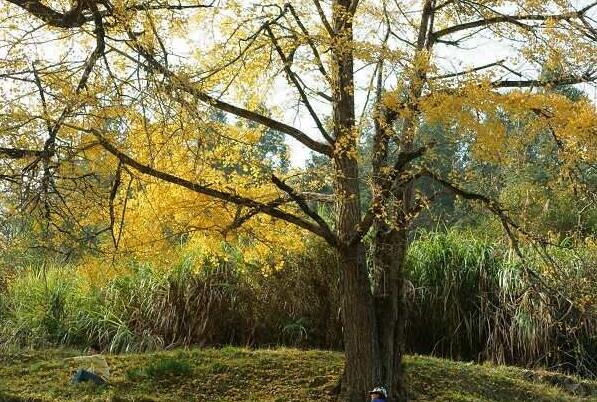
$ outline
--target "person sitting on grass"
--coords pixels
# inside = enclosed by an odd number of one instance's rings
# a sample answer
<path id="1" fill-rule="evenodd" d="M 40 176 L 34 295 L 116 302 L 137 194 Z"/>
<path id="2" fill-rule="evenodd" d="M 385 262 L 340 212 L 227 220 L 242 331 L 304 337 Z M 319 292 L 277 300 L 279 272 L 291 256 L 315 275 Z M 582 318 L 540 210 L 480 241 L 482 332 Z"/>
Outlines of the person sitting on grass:
<path id="1" fill-rule="evenodd" d="M 386 402 L 387 398 L 387 392 L 385 388 L 383 387 L 374 387 L 369 393 L 372 402 Z"/>
<path id="2" fill-rule="evenodd" d="M 97 385 L 105 385 L 109 379 L 109 367 L 103 355 L 99 354 L 99 349 L 97 346 L 93 346 L 88 349 L 88 356 L 82 356 L 67 358 L 67 360 L 72 360 L 77 362 L 81 365 L 71 379 L 71 384 L 77 384 L 88 381 L 95 383 Z"/>

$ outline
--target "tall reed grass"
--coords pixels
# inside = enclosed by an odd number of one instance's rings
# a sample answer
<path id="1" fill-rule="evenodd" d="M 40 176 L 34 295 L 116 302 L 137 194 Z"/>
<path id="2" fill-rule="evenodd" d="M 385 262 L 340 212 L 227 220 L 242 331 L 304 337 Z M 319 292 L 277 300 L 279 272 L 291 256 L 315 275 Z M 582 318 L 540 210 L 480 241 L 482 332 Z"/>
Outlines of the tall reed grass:
<path id="1" fill-rule="evenodd" d="M 411 246 L 407 258 L 407 268 L 411 289 L 409 297 L 410 313 L 407 326 L 408 350 L 416 352 L 460 359 L 556 368 L 592 376 L 596 376 L 597 319 L 594 302 L 578 297 L 581 290 L 589 295 L 596 286 L 590 284 L 596 268 L 589 256 L 577 251 L 559 249 L 557 253 L 558 276 L 549 275 L 554 268 L 530 250 L 525 253 L 528 257 L 521 261 L 506 244 L 455 230 L 443 232 L 420 232 Z"/>
<path id="2" fill-rule="evenodd" d="M 236 345 L 263 346 L 280 345 L 338 349 L 342 347 L 338 288 L 335 255 L 321 243 L 312 243 L 306 255 L 294 255 L 281 269 L 268 269 L 244 262 L 232 248 L 227 258 L 204 258 L 201 253 L 183 255 L 172 267 L 157 267 L 150 264 L 129 263 L 125 272 L 101 284 L 94 284 L 68 265 L 25 270 L 6 283 L 0 294 L 0 341 L 3 345 L 34 346 L 99 344 L 112 351 L 139 351 L 190 345 Z M 407 351 L 459 359 L 556 368 L 595 377 L 597 370 L 597 325 L 594 300 L 595 264 L 590 252 L 558 250 L 555 256 L 556 275 L 530 250 L 529 259 L 522 261 L 513 255 L 507 245 L 463 231 L 448 230 L 443 232 L 420 232 L 412 242 L 407 258 L 409 318 L 407 328 Z M 569 302 L 574 296 L 584 301 L 584 308 L 572 308 Z M 529 273 L 529 269 L 540 272 L 547 282 L 539 283 Z"/>
<path id="3" fill-rule="evenodd" d="M 6 345 L 42 347 L 55 344 L 80 345 L 95 343 L 114 352 L 151 350 L 188 345 L 283 345 L 331 348 L 340 346 L 340 328 L 335 308 L 337 296 L 329 282 L 335 275 L 334 255 L 328 250 L 320 246 L 311 256 L 298 256 L 283 269 L 270 271 L 243 262 L 237 258 L 205 258 L 200 253 L 183 256 L 178 263 L 167 269 L 146 264 L 131 263 L 125 272 L 98 287 L 76 273 L 75 267 L 57 265 L 25 271 L 9 284 L 0 298 L 0 342 Z"/>

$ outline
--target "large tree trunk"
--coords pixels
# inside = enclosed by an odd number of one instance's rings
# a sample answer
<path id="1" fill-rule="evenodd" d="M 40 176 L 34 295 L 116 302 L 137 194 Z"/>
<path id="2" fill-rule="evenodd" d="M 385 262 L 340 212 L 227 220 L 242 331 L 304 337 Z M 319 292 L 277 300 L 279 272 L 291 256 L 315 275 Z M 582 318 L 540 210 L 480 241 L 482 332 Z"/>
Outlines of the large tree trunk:
<path id="1" fill-rule="evenodd" d="M 333 95 L 333 119 L 336 142 L 334 152 L 335 183 L 337 198 L 337 228 L 340 241 L 339 254 L 340 271 L 342 276 L 342 299 L 343 335 L 346 361 L 340 396 L 341 401 L 362 402 L 368 397 L 367 391 L 378 384 L 391 390 L 390 401 L 403 400 L 405 393 L 402 378 L 402 354 L 404 342 L 404 324 L 405 320 L 402 270 L 406 246 L 406 231 L 390 229 L 381 220 L 375 225 L 379 235 L 375 238 L 375 266 L 383 275 L 383 280 L 377 278 L 371 283 L 366 262 L 364 245 L 360 242 L 352 247 L 348 245 L 361 219 L 357 151 L 357 138 L 355 129 L 354 92 L 352 41 L 352 19 L 350 9 L 351 0 L 334 0 L 333 5 L 333 23 L 337 46 L 332 47 Z"/>
<path id="2" fill-rule="evenodd" d="M 373 291 L 375 303 L 375 314 L 377 324 L 380 373 L 378 383 L 386 386 L 389 394 L 389 401 L 405 401 L 407 396 L 403 373 L 402 358 L 405 341 L 404 337 L 406 320 L 406 313 L 404 291 L 404 266 L 407 243 L 407 231 L 403 229 L 398 230 L 391 227 L 384 222 L 377 222 L 375 226 L 375 235 L 373 245 Z"/>
<path id="3" fill-rule="evenodd" d="M 372 288 L 378 337 L 377 341 L 379 354 L 379 372 L 375 382 L 386 387 L 389 394 L 389 401 L 403 401 L 407 400 L 402 364 L 402 357 L 404 349 L 405 339 L 406 310 L 404 296 L 404 266 L 407 244 L 407 228 L 396 224 L 405 223 L 403 206 L 390 201 L 385 210 L 388 215 L 378 217 L 373 225 L 374 234 L 372 245 Z M 382 168 L 388 164 L 387 142 L 389 137 L 385 123 L 376 125 L 376 130 L 373 159 L 373 189 L 374 199 L 378 199 L 382 192 L 383 182 Z M 396 215 L 400 215 L 394 224 L 388 224 L 387 220 L 391 220 Z M 405 196 L 411 192 L 402 192 Z M 408 201 L 409 196 L 402 199 Z"/>
<path id="4" fill-rule="evenodd" d="M 352 38 L 352 23 L 349 12 L 350 0 L 334 0 L 333 5 L 333 23 L 338 46 L 334 46 L 332 51 L 333 95 L 333 119 L 336 142 L 334 155 L 335 183 L 337 198 L 337 230 L 340 241 L 339 258 L 341 276 L 342 297 L 343 336 L 346 361 L 340 396 L 341 401 L 362 402 L 367 395 L 367 391 L 373 384 L 377 367 L 376 328 L 373 302 L 365 259 L 365 252 L 362 243 L 352 246 L 348 245 L 361 219 L 356 136 L 355 125 L 353 67 Z"/>
<path id="5" fill-rule="evenodd" d="M 413 184 L 409 183 L 393 190 L 393 194 L 401 194 L 400 200 L 388 200 L 385 209 L 387 216 L 382 216 L 376 220 L 374 227 L 372 281 L 376 321 L 379 335 L 377 340 L 380 359 L 379 365 L 381 373 L 378 382 L 388 388 L 390 402 L 407 401 L 407 395 L 402 360 L 405 344 L 405 329 L 407 313 L 404 289 L 404 269 L 408 244 L 408 230 L 413 201 Z M 381 142 L 376 144 L 373 167 L 374 173 L 374 192 L 379 192 L 381 174 L 377 173 L 388 162 L 387 146 L 382 140 L 389 137 L 383 132 L 383 127 L 378 126 L 376 138 Z M 414 119 L 403 121 L 401 150 L 407 152 L 412 150 Z"/>
<path id="6" fill-rule="evenodd" d="M 375 321 L 374 309 L 365 264 L 363 247 L 361 245 L 350 249 L 345 249 L 340 252 L 340 261 L 342 272 L 342 301 L 343 335 L 345 355 L 345 366 L 341 389 L 340 400 L 350 402 L 362 402 L 366 396 L 367 391 L 373 385 L 379 365 L 377 360 Z"/>
<path id="7" fill-rule="evenodd" d="M 404 266 L 407 244 L 407 231 L 389 228 L 384 222 L 377 222 L 373 247 L 373 294 L 365 260 L 364 246 L 360 243 L 357 247 L 341 250 L 340 257 L 343 296 L 342 301 L 345 356 L 346 362 L 341 391 L 340 400 L 352 402 L 365 400 L 368 391 L 371 387 L 381 385 L 388 389 L 390 402 L 405 401 L 407 397 L 403 376 L 402 359 L 405 341 L 405 333 L 406 313 L 404 291 Z"/>

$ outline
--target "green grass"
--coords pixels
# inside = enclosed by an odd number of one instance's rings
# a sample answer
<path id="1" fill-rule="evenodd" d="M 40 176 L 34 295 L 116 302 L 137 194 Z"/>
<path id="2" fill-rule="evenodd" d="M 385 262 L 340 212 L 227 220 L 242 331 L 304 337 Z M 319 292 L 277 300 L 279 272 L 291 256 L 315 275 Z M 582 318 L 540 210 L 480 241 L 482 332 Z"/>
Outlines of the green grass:
<path id="1" fill-rule="evenodd" d="M 61 349 L 41 351 L 24 350 L 0 355 L 0 401 L 16 402 L 83 401 L 323 401 L 332 399 L 329 392 L 337 382 L 343 363 L 342 354 L 328 351 L 303 351 L 291 349 L 263 350 L 252 350 L 238 348 L 196 349 L 140 354 L 107 355 L 107 360 L 111 367 L 111 379 L 109 387 L 69 386 L 69 378 L 72 367 L 64 358 L 75 355 L 77 351 Z M 597 400 L 597 383 L 559 374 L 501 366 L 472 364 L 421 356 L 410 356 L 406 358 L 407 378 L 412 399 L 422 401 L 584 401 Z"/>

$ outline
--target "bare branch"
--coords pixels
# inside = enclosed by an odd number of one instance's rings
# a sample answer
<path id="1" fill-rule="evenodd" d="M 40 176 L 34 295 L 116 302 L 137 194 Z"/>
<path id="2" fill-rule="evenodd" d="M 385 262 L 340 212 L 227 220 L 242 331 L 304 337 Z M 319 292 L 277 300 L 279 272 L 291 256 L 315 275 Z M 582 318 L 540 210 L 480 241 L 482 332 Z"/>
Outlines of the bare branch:
<path id="1" fill-rule="evenodd" d="M 497 66 L 501 66 L 505 59 L 503 59 L 498 61 L 480 66 L 472 68 L 468 70 L 436 76 L 430 77 L 427 79 L 432 80 L 436 80 L 441 79 L 452 78 L 468 74 L 486 69 Z"/>
<path id="2" fill-rule="evenodd" d="M 43 113 L 46 115 L 48 114 L 47 102 L 46 102 L 44 90 L 40 79 L 38 71 L 35 65 L 35 63 L 33 63 L 32 67 L 34 78 L 35 83 L 38 89 L 42 106 Z M 48 133 L 50 134 L 51 130 L 50 122 L 46 120 L 46 125 Z"/>
<path id="3" fill-rule="evenodd" d="M 333 36 L 335 31 L 334 30 L 328 20 L 323 9 L 319 0 L 313 0 L 313 4 L 314 3 L 316 7 L 321 20 L 326 30 L 330 36 Z"/>
<path id="4" fill-rule="evenodd" d="M 507 235 L 508 235 L 517 254 L 522 257 L 522 254 L 519 247 L 519 241 L 513 230 L 515 230 L 530 239 L 542 244 L 551 244 L 548 240 L 529 232 L 516 223 L 506 212 L 506 211 L 497 201 L 493 200 L 487 196 L 469 191 L 461 188 L 450 182 L 444 179 L 427 169 L 423 169 L 422 174 L 429 177 L 446 188 L 464 199 L 472 201 L 477 201 L 483 204 L 486 208 L 497 216 L 502 224 Z"/>
<path id="5" fill-rule="evenodd" d="M 116 198 L 121 181 L 122 164 L 123 163 L 119 162 L 116 170 L 115 175 L 112 186 L 109 196 L 109 208 L 110 226 L 109 226 L 113 242 L 114 247 L 117 248 L 118 243 L 116 233 L 114 232 L 115 222 L 115 207 L 114 202 Z"/>
<path id="6" fill-rule="evenodd" d="M 293 83 L 299 94 L 303 103 L 309 112 L 322 135 L 330 144 L 334 144 L 334 139 L 328 134 L 314 109 L 310 103 L 308 98 L 303 88 L 291 68 L 291 63 L 284 53 L 271 29 L 270 25 L 266 26 L 266 31 L 272 42 L 279 56 L 283 63 L 285 71 L 289 80 Z"/>
<path id="7" fill-rule="evenodd" d="M 130 176 L 129 182 L 126 190 L 125 191 L 125 197 L 122 209 L 120 220 L 119 228 L 115 243 L 115 250 L 118 250 L 119 246 L 121 240 L 124 227 L 125 216 L 126 214 L 129 197 L 130 189 L 131 189 L 134 177 L 128 169 L 125 169 Z"/>
<path id="8" fill-rule="evenodd" d="M 569 21 L 574 19 L 578 19 L 585 15 L 590 9 L 597 5 L 597 2 L 593 2 L 580 10 L 572 12 L 560 14 L 539 14 L 517 15 L 500 15 L 493 17 L 468 22 L 439 30 L 431 34 L 433 40 L 461 31 L 481 27 L 486 27 L 492 25 L 503 23 L 508 23 L 518 25 L 523 25 L 521 21 L 537 21 L 558 20 L 564 20 Z M 525 25 L 526 28 L 533 28 L 535 27 Z"/>

